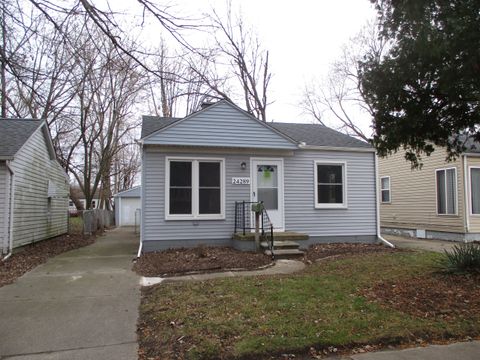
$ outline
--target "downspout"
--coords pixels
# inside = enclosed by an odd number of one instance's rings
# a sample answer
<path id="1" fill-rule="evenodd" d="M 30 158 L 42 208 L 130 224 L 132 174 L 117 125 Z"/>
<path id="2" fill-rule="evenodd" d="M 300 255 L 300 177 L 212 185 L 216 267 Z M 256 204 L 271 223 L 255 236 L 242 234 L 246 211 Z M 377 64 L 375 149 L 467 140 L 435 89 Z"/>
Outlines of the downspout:
<path id="1" fill-rule="evenodd" d="M 377 237 L 383 244 L 392 248 L 395 248 L 395 245 L 385 239 L 381 236 L 380 217 L 380 199 L 379 195 L 380 189 L 378 182 L 379 177 L 378 166 L 378 156 L 375 152 L 375 185 L 376 203 L 376 207 Z"/>
<path id="2" fill-rule="evenodd" d="M 9 208 L 10 212 L 9 217 L 9 251 L 5 257 L 1 260 L 3 261 L 7 260 L 12 254 L 13 250 L 13 226 L 14 204 L 14 182 L 15 176 L 14 178 L 14 173 L 9 164 L 9 160 L 5 163 L 7 168 L 10 173 L 10 195 L 9 200 L 10 204 Z"/>
<path id="3" fill-rule="evenodd" d="M 463 173 L 464 195 L 464 202 L 465 224 L 465 233 L 468 234 L 470 229 L 470 217 L 469 200 L 470 202 L 469 196 L 468 185 L 470 184 L 466 181 L 468 180 L 467 156 L 466 154 L 462 154 L 463 164 Z M 464 242 L 467 242 L 467 239 L 465 235 L 464 240 Z"/>

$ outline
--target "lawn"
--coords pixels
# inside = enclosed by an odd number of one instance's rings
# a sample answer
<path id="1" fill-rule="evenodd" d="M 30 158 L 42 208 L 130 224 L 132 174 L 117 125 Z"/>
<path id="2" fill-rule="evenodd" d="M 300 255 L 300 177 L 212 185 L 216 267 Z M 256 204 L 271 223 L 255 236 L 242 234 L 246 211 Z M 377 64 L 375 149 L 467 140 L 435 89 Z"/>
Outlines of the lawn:
<path id="1" fill-rule="evenodd" d="M 466 316 L 429 316 L 425 317 L 406 312 L 387 303 L 367 300 L 366 293 L 380 284 L 387 286 L 410 279 L 437 276 L 435 265 L 441 255 L 428 252 L 397 252 L 378 254 L 365 254 L 311 264 L 302 273 L 286 276 L 243 278 L 231 278 L 202 282 L 168 283 L 144 289 L 140 311 L 139 329 L 140 359 L 153 359 L 268 358 L 273 354 L 291 353 L 306 354 L 313 348 L 320 350 L 330 348 L 349 348 L 364 344 L 385 345 L 424 339 L 428 341 L 479 335 L 480 331 L 480 312 L 474 311 Z M 474 279 L 475 291 L 480 295 L 478 279 Z"/>

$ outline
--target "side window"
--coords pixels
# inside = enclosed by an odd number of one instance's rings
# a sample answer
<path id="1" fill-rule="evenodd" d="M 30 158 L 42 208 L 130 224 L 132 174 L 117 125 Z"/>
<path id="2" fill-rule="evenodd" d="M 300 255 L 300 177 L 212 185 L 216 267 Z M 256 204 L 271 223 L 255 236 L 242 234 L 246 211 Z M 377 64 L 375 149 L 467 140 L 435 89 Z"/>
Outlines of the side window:
<path id="1" fill-rule="evenodd" d="M 436 170 L 436 181 L 437 203 L 437 214 L 442 215 L 455 215 L 457 212 L 457 183 L 456 168 L 449 168 L 447 169 L 440 169 Z"/>
<path id="2" fill-rule="evenodd" d="M 480 214 L 480 168 L 470 168 L 470 179 L 471 213 L 475 215 L 476 215 Z"/>
<path id="3" fill-rule="evenodd" d="M 389 176 L 383 176 L 385 177 L 381 177 L 381 202 L 384 203 L 391 203 L 391 199 L 390 178 Z"/>

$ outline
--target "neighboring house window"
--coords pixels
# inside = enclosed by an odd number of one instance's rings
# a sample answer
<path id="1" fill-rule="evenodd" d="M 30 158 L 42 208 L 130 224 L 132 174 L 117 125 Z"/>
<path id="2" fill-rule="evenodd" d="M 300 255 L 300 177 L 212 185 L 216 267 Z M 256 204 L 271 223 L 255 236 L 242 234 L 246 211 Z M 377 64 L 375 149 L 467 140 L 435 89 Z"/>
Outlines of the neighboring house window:
<path id="1" fill-rule="evenodd" d="M 386 177 L 381 177 L 381 202 L 384 203 L 389 203 L 391 202 L 390 187 L 390 177 L 388 176 L 384 176 Z"/>
<path id="2" fill-rule="evenodd" d="M 471 205 L 471 210 L 472 214 L 480 214 L 480 168 L 470 168 L 470 183 Z"/>
<path id="3" fill-rule="evenodd" d="M 168 159 L 167 164 L 167 174 L 166 178 L 167 194 L 166 210 L 168 219 L 216 219 L 223 218 L 224 178 L 223 160 L 215 159 L 200 159 L 196 160 L 184 159 Z"/>
<path id="4" fill-rule="evenodd" d="M 436 181 L 437 203 L 437 213 L 441 215 L 455 215 L 457 212 L 457 183 L 456 168 L 449 168 L 447 169 L 440 169 L 436 170 Z"/>
<path id="5" fill-rule="evenodd" d="M 316 161 L 315 164 L 315 208 L 345 208 L 347 203 L 346 194 L 346 163 L 343 162 L 339 163 L 331 163 Z"/>

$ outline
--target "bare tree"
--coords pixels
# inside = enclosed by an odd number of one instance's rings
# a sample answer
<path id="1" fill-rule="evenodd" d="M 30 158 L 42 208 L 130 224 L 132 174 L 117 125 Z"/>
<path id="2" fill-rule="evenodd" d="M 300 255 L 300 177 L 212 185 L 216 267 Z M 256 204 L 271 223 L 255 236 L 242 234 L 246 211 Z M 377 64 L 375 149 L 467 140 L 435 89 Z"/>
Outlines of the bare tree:
<path id="1" fill-rule="evenodd" d="M 326 125 L 326 118 L 333 118 L 333 124 L 340 131 L 368 142 L 370 135 L 359 125 L 358 116 L 365 116 L 372 117 L 372 110 L 364 100 L 364 96 L 359 81 L 359 62 L 367 53 L 380 58 L 386 45 L 378 36 L 377 26 L 369 22 L 358 34 L 342 47 L 342 56 L 334 62 L 327 77 L 320 85 L 310 83 L 306 86 L 300 107 L 323 125 Z"/>
<path id="2" fill-rule="evenodd" d="M 247 111 L 263 121 L 267 119 L 266 111 L 268 104 L 268 90 L 272 75 L 269 68 L 269 51 L 265 50 L 255 32 L 245 24 L 241 14 L 234 14 L 229 0 L 225 15 L 220 15 L 216 10 L 212 10 L 212 15 L 208 16 L 215 32 L 215 42 L 212 48 L 196 51 L 194 56 L 190 62 L 191 68 L 203 83 L 207 85 L 212 92 L 210 96 L 214 98 L 222 98 L 232 102 L 237 96 L 241 99 Z M 199 57 L 204 60 L 199 67 Z"/>

